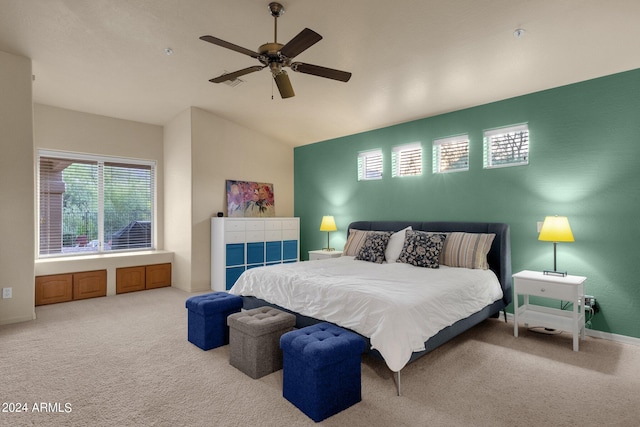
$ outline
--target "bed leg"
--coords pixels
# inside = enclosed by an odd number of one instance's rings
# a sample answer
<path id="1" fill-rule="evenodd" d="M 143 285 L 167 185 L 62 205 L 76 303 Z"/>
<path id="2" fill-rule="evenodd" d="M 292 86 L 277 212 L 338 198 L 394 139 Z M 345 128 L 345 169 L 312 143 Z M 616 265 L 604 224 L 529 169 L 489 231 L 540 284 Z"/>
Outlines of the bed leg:
<path id="1" fill-rule="evenodd" d="M 397 396 L 402 396 L 401 381 L 401 371 L 397 371 L 396 374 L 396 382 L 397 392 Z"/>
<path id="2" fill-rule="evenodd" d="M 504 319 L 505 323 L 507 323 L 507 315 L 506 308 L 503 309 Z"/>

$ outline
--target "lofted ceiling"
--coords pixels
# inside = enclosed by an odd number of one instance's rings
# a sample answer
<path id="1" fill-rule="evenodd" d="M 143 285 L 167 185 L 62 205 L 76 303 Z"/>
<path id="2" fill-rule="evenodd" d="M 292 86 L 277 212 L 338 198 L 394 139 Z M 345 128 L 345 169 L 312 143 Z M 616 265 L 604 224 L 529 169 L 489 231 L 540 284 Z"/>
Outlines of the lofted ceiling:
<path id="1" fill-rule="evenodd" d="M 353 77 L 346 83 L 288 71 L 296 96 L 282 100 L 267 69 L 241 77 L 242 83 L 234 87 L 207 81 L 221 74 L 259 64 L 254 58 L 198 40 L 201 35 L 210 35 L 252 50 L 274 39 L 273 21 L 265 0 L 0 0 L 0 51 L 31 57 L 35 76 L 33 96 L 37 103 L 163 126 L 188 107 L 197 107 L 296 147 L 297 146 L 374 129 L 632 69 L 640 68 L 640 0 L 395 0 L 281 0 L 286 12 L 278 21 L 278 42 L 285 43 L 307 26 L 324 37 L 295 60 L 353 72 Z M 514 36 L 515 29 L 524 29 L 520 38 Z"/>

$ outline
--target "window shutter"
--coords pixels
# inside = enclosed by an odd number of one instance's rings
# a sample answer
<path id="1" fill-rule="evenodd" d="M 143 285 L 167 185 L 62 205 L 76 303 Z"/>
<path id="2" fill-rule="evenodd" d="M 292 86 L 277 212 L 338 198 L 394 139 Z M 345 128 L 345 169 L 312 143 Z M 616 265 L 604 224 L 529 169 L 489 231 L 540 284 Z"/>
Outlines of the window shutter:
<path id="1" fill-rule="evenodd" d="M 529 132 L 527 123 L 522 125 L 512 126 L 485 131 L 484 136 L 484 168 L 490 168 L 523 165 L 529 164 Z"/>
<path id="2" fill-rule="evenodd" d="M 433 145 L 433 173 L 442 173 L 460 171 L 465 171 L 469 170 L 469 139 L 468 135 L 462 135 L 434 140 Z"/>
<path id="3" fill-rule="evenodd" d="M 392 152 L 392 177 L 411 176 L 417 176 L 422 174 L 422 148 L 419 142 L 405 145 L 393 147 Z"/>
<path id="4" fill-rule="evenodd" d="M 358 180 L 373 180 L 382 178 L 383 160 L 381 150 L 369 150 L 371 151 L 360 152 L 358 155 Z"/>

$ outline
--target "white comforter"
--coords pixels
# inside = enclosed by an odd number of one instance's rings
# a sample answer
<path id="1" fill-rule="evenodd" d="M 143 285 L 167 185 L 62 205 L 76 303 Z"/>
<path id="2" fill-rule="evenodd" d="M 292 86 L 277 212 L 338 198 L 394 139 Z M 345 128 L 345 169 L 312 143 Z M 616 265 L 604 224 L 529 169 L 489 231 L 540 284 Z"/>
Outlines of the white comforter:
<path id="1" fill-rule="evenodd" d="M 410 359 L 412 352 L 424 350 L 424 342 L 444 328 L 478 311 L 502 297 L 502 291 L 497 278 L 491 270 L 475 270 L 442 266 L 438 269 L 422 268 L 400 263 L 378 264 L 356 260 L 352 257 L 343 257 L 324 260 L 286 264 L 250 269 L 244 272 L 229 292 L 238 295 L 253 296 L 301 314 L 340 325 L 370 338 L 372 348 L 378 350 L 392 371 L 400 371 Z"/>

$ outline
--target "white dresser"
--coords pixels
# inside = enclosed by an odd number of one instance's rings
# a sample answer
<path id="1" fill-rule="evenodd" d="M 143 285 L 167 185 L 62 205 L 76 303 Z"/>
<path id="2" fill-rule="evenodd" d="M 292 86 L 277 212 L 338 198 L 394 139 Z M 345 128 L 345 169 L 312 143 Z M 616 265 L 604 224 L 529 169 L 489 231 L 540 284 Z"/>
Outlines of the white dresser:
<path id="1" fill-rule="evenodd" d="M 224 291 L 230 289 L 242 273 L 247 269 L 261 266 L 299 261 L 299 218 L 240 218 L 212 217 L 211 222 L 211 289 L 217 291 Z"/>

